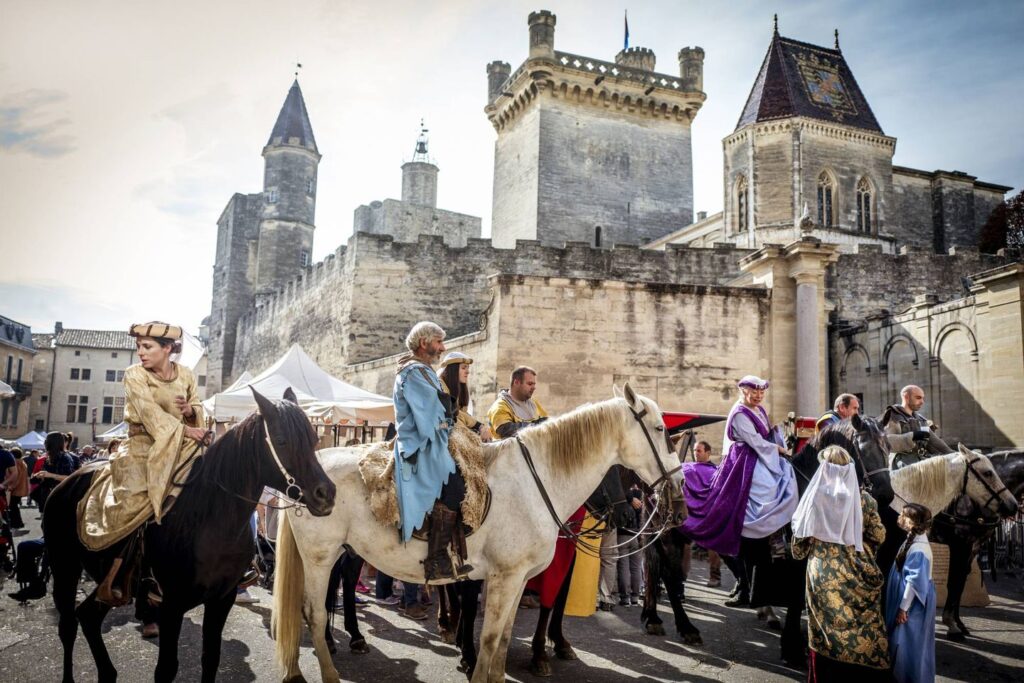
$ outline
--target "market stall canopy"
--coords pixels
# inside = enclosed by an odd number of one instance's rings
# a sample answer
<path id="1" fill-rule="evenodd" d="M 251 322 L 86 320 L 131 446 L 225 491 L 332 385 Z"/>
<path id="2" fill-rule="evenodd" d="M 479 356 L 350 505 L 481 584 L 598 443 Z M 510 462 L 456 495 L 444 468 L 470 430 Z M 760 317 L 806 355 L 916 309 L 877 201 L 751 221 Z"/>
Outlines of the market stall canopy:
<path id="1" fill-rule="evenodd" d="M 202 402 L 207 414 L 217 422 L 239 421 L 256 410 L 256 404 L 249 386 L 253 387 L 264 396 L 275 399 L 281 397 L 286 389 L 291 387 L 299 400 L 299 404 L 308 415 L 335 424 L 347 421 L 364 421 L 374 424 L 383 424 L 395 420 L 392 399 L 360 389 L 330 375 L 316 364 L 298 344 L 294 344 L 276 363 L 258 375 L 246 378 L 245 372 L 230 388 Z"/>
<path id="2" fill-rule="evenodd" d="M 0 399 L 6 399 L 15 397 L 16 393 L 11 386 L 4 382 L 0 380 Z"/>
<path id="3" fill-rule="evenodd" d="M 16 440 L 17 445 L 24 450 L 33 449 L 40 450 L 44 448 L 46 433 L 40 431 L 38 432 L 29 432 Z"/>
<path id="4" fill-rule="evenodd" d="M 122 421 L 122 422 L 105 432 L 96 436 L 96 441 L 101 442 L 105 442 L 114 439 L 123 439 L 128 437 L 128 426 L 126 422 Z"/>

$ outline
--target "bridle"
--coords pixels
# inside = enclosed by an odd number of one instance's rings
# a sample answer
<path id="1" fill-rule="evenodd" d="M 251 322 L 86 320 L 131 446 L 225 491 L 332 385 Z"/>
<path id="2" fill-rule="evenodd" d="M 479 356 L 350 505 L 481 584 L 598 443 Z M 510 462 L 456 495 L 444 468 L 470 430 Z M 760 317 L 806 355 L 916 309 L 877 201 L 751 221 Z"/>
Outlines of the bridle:
<path id="1" fill-rule="evenodd" d="M 530 451 L 519 435 L 515 435 L 516 442 L 552 519 L 558 528 L 561 537 L 573 540 L 578 550 L 593 557 L 600 557 L 602 548 L 607 552 L 628 545 L 633 539 L 609 546 L 605 545 L 594 546 L 586 537 L 593 534 L 577 532 L 561 520 L 537 471 Z M 682 469 L 682 465 L 668 470 L 659 457 L 657 448 L 643 419 L 647 414 L 646 407 L 639 412 L 627 403 L 631 413 L 641 427 L 661 474 L 650 486 L 653 490 L 660 486 L 664 489 L 670 488 L 672 475 Z M 650 539 L 637 549 L 619 557 L 624 557 L 641 552 L 656 541 L 671 523 L 672 515 L 663 515 L 665 521 L 656 532 L 647 531 L 660 507 L 661 492 L 655 491 L 655 504 L 651 514 L 638 531 L 634 539 L 644 535 L 651 535 Z M 664 498 L 670 498 L 670 493 Z"/>
<path id="2" fill-rule="evenodd" d="M 976 471 L 974 465 L 981 460 L 981 456 L 976 456 L 972 459 L 966 459 L 966 465 L 963 480 L 961 486 L 961 492 L 959 497 L 966 494 L 969 478 L 972 473 L 988 492 L 989 496 L 984 503 L 980 506 L 982 510 L 988 509 L 990 503 L 994 500 L 998 501 L 1001 495 L 1005 492 L 1009 491 L 1008 487 L 1004 484 L 1001 489 L 997 490 L 983 477 Z M 955 519 L 966 520 L 969 518 L 956 514 L 949 514 Z M 976 523 L 972 519 L 970 523 Z"/>

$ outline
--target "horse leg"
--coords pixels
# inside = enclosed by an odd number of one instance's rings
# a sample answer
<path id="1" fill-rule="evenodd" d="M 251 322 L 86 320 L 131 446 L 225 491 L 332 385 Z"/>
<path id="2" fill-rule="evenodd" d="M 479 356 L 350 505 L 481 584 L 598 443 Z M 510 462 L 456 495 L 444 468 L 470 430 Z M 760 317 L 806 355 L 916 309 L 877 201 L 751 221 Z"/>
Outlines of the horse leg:
<path id="1" fill-rule="evenodd" d="M 73 651 L 78 629 L 78 620 L 76 616 L 75 601 L 82 568 L 77 559 L 67 558 L 60 558 L 62 563 L 53 567 L 53 599 L 59 615 L 59 623 L 58 632 L 63 648 L 63 683 L 73 683 L 74 679 L 73 668 Z"/>
<path id="2" fill-rule="evenodd" d="M 947 581 L 947 594 L 942 616 L 943 624 L 947 626 L 947 639 L 961 641 L 971 634 L 959 619 L 959 606 L 969 573 L 972 560 L 971 546 L 958 542 L 950 543 L 949 566 Z"/>
<path id="3" fill-rule="evenodd" d="M 521 583 L 520 589 L 515 595 L 512 608 L 509 612 L 501 634 L 498 648 L 492 661 L 489 683 L 504 683 L 506 679 L 505 675 L 507 655 L 510 644 L 513 627 L 517 612 L 517 607 L 522 597 L 525 588 L 526 580 Z"/>
<path id="4" fill-rule="evenodd" d="M 456 642 L 462 653 L 460 668 L 466 674 L 468 678 L 472 678 L 477 662 L 477 654 L 474 641 L 474 629 L 479 603 L 479 598 L 483 585 L 483 581 L 465 581 L 459 586 L 455 600 L 460 606 L 459 618 L 455 620 L 456 634 Z"/>
<path id="5" fill-rule="evenodd" d="M 235 601 L 235 592 L 232 591 L 218 600 L 207 601 L 204 605 L 204 613 L 202 631 L 202 683 L 214 683 L 220 661 L 223 630 L 229 613 Z"/>
<path id="6" fill-rule="evenodd" d="M 657 609 L 661 586 L 662 575 L 661 559 L 659 550 L 664 542 L 663 538 L 656 541 L 645 553 L 645 561 L 644 566 L 645 580 L 641 620 L 645 627 L 646 632 L 651 635 L 665 636 L 665 632 L 662 620 L 658 614 Z"/>
<path id="7" fill-rule="evenodd" d="M 532 657 L 529 669 L 531 674 L 541 677 L 551 677 L 550 659 L 546 650 L 546 632 L 551 612 L 551 608 L 542 605 L 539 611 L 539 616 L 531 646 L 532 652 Z"/>
<path id="8" fill-rule="evenodd" d="M 695 645 L 702 645 L 703 641 L 699 631 L 690 621 L 683 605 L 685 575 L 682 570 L 681 557 L 676 558 L 674 553 L 669 553 L 662 576 L 673 612 L 677 632 L 686 644 Z"/>
<path id="9" fill-rule="evenodd" d="M 806 588 L 806 560 L 794 562 L 794 572 L 798 566 L 800 576 L 793 588 L 787 604 L 786 617 L 780 641 L 780 650 L 782 659 L 793 668 L 804 668 L 807 663 L 807 645 L 805 632 L 801 627 L 801 618 L 805 605 L 804 595 Z"/>
<path id="10" fill-rule="evenodd" d="M 369 652 L 369 648 L 359 629 L 355 599 L 355 588 L 364 564 L 362 557 L 351 554 L 347 554 L 342 560 L 342 583 L 343 595 L 344 627 L 350 638 L 350 651 L 357 654 L 364 654 Z"/>
<path id="11" fill-rule="evenodd" d="M 548 629 L 548 636 L 554 644 L 555 655 L 560 659 L 570 661 L 578 658 L 569 641 L 565 638 L 562 628 L 563 619 L 575 563 L 574 557 L 554 603 L 550 625 Z"/>
<path id="12" fill-rule="evenodd" d="M 439 635 L 443 643 L 448 644 L 456 644 L 457 637 L 455 633 L 457 621 L 454 619 L 453 614 L 457 601 L 455 584 L 447 584 L 440 587 L 438 591 L 438 603 L 437 614 Z"/>
<path id="13" fill-rule="evenodd" d="M 172 608 L 165 593 L 159 612 L 160 645 L 157 664 L 154 674 L 154 680 L 158 683 L 169 683 L 175 679 L 179 668 L 178 653 L 179 639 L 184 613 L 180 608 Z"/>
<path id="14" fill-rule="evenodd" d="M 515 610 L 525 585 L 525 577 L 521 575 L 513 576 L 493 573 L 486 582 L 486 597 L 487 605 L 482 632 L 479 658 L 471 679 L 472 683 L 491 683 L 504 681 L 504 656 L 498 656 L 498 651 L 502 641 L 506 624 L 514 618 Z"/>
<path id="15" fill-rule="evenodd" d="M 325 597 L 331 572 L 334 562 L 323 565 L 310 563 L 306 565 L 305 582 L 305 594 L 303 612 L 311 632 L 315 652 L 321 671 L 323 683 L 340 683 L 340 677 L 334 665 L 327 643 L 325 635 L 327 624 L 327 613 L 325 605 Z"/>
<path id="16" fill-rule="evenodd" d="M 97 601 L 93 591 L 75 610 L 75 614 L 82 628 L 83 635 L 88 643 L 97 667 L 97 680 L 101 682 L 108 681 L 115 681 L 117 677 L 117 672 L 111 660 L 102 638 L 101 626 L 106 614 L 110 611 L 110 606 Z"/>

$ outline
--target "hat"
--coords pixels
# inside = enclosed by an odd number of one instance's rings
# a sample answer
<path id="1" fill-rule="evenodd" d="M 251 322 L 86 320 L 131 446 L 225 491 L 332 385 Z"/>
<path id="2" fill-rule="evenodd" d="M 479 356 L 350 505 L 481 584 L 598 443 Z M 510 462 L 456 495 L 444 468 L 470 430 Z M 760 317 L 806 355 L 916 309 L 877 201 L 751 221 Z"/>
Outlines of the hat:
<path id="1" fill-rule="evenodd" d="M 770 384 L 768 380 L 762 379 L 754 375 L 745 375 L 736 385 L 741 388 L 746 388 L 764 390 L 768 389 Z"/>
<path id="2" fill-rule="evenodd" d="M 473 359 L 461 352 L 454 351 L 446 354 L 442 360 L 440 366 L 443 369 L 452 364 L 465 364 L 469 365 L 473 363 Z"/>
<path id="3" fill-rule="evenodd" d="M 129 334 L 134 337 L 142 337 L 163 338 L 177 340 L 182 338 L 182 328 L 157 321 L 153 321 L 148 323 L 134 324 L 130 327 Z"/>

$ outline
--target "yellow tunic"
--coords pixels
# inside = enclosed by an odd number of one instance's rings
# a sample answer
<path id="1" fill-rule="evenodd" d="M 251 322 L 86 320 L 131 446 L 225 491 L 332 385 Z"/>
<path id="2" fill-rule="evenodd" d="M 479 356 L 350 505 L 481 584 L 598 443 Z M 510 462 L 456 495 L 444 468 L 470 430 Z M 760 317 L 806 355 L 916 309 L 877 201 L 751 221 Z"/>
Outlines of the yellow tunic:
<path id="1" fill-rule="evenodd" d="M 140 365 L 131 366 L 125 373 L 124 384 L 126 397 L 125 418 L 132 435 L 116 454 L 110 458 L 109 465 L 101 466 L 96 473 L 89 492 L 79 505 L 79 537 L 90 550 L 101 550 L 119 541 L 152 516 L 160 521 L 163 502 L 172 492 L 176 469 L 193 456 L 199 447 L 194 440 L 184 438 L 184 427 L 189 426 L 198 427 L 204 424 L 202 407 L 197 394 L 195 377 L 188 368 L 175 364 L 176 373 L 173 379 L 164 381 Z M 185 420 L 173 401 L 178 396 L 184 396 L 194 411 L 193 417 Z M 175 477 L 180 482 L 188 472 L 186 467 Z"/>
<path id="2" fill-rule="evenodd" d="M 526 421 L 516 415 L 511 404 L 499 397 L 494 403 L 488 413 L 488 417 L 492 433 L 495 438 L 499 438 L 498 433 L 498 428 L 503 425 L 508 423 L 521 422 Z M 547 412 L 536 399 L 531 399 L 536 407 L 537 415 L 531 422 L 548 417 Z"/>

